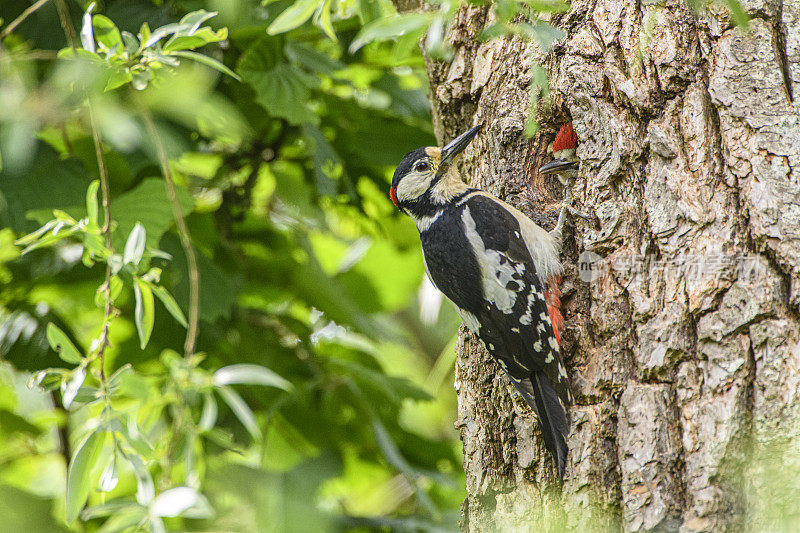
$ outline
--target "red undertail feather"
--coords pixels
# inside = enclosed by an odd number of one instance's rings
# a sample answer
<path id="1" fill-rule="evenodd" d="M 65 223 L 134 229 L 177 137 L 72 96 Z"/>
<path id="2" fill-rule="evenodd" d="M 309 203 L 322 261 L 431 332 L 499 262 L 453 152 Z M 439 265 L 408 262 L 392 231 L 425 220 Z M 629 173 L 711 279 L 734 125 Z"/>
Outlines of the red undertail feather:
<path id="1" fill-rule="evenodd" d="M 572 149 L 576 148 L 578 139 L 575 133 L 571 122 L 561 127 L 561 128 L 557 134 L 553 143 L 553 154 L 564 149 Z"/>
<path id="2" fill-rule="evenodd" d="M 560 302 L 561 292 L 560 288 L 561 280 L 561 276 L 551 276 L 548 281 L 546 290 L 544 292 L 545 300 L 550 318 L 552 323 L 554 334 L 560 347 L 561 345 L 560 336 L 563 326 L 563 316 L 561 312 L 561 300 Z"/>

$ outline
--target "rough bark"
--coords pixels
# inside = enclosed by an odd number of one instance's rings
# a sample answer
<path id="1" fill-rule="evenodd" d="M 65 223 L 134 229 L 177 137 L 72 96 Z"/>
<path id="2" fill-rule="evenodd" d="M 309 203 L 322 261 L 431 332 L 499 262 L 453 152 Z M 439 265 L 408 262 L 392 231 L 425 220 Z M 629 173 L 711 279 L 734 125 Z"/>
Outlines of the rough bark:
<path id="1" fill-rule="evenodd" d="M 462 506 L 463 531 L 509 530 L 654 530 L 707 531 L 800 528 L 800 342 L 800 107 L 792 101 L 800 86 L 800 0 L 743 0 L 751 19 L 749 31 L 734 28 L 724 9 L 713 7 L 698 15 L 680 1 L 573 0 L 570 11 L 551 20 L 568 35 L 549 52 L 515 38 L 482 43 L 477 37 L 491 17 L 484 6 L 462 6 L 449 36 L 456 53 L 451 63 L 428 61 L 435 129 L 442 143 L 478 122 L 486 127 L 459 163 L 466 179 L 521 208 L 543 226 L 551 226 L 560 190 L 536 174 L 558 126 L 571 119 L 580 140 L 581 176 L 573 190 L 579 208 L 596 216 L 593 225 L 577 221 L 565 247 L 565 354 L 578 403 L 573 407 L 567 479 L 561 489 L 554 483 L 552 464 L 540 440 L 536 420 L 474 337 L 463 328 L 457 348 L 456 378 L 468 495 Z M 537 106 L 541 129 L 532 140 L 524 136 L 531 80 L 529 62 L 540 64 L 550 74 L 551 98 Z M 592 281 L 580 280 L 578 258 L 595 260 Z"/>

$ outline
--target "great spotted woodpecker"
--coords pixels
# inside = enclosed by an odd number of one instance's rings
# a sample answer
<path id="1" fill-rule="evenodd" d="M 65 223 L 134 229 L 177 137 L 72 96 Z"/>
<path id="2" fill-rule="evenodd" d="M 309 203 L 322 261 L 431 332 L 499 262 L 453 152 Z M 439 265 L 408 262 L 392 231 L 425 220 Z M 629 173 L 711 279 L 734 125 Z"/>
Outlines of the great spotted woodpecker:
<path id="1" fill-rule="evenodd" d="M 443 147 L 420 148 L 405 155 L 394 173 L 390 194 L 393 203 L 413 219 L 420 234 L 426 272 L 431 281 L 453 304 L 465 324 L 481 341 L 540 420 L 545 446 L 554 459 L 559 478 L 563 478 L 567 455 L 566 439 L 570 427 L 568 409 L 573 399 L 560 348 L 561 315 L 558 284 L 562 270 L 559 255 L 561 229 L 564 217 L 563 208 L 557 229 L 549 234 L 517 209 L 481 190 L 467 186 L 451 163 L 479 132 L 481 126 L 476 126 Z"/>

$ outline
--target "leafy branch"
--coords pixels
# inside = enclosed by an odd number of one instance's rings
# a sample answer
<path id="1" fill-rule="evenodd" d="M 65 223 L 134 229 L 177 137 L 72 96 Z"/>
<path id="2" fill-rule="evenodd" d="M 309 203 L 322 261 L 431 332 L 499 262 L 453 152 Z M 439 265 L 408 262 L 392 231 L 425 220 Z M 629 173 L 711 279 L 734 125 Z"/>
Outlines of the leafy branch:
<path id="1" fill-rule="evenodd" d="M 77 519 L 92 489 L 91 473 L 98 465 L 109 434 L 112 438 L 112 458 L 103 471 L 98 487 L 103 493 L 114 489 L 117 483 L 120 457 L 132 467 L 138 480 L 137 504 L 111 506 L 120 512 L 105 525 L 148 525 L 154 532 L 165 529 L 161 518 L 175 516 L 208 517 L 213 513 L 205 498 L 192 487 L 174 487 L 156 495 L 145 459 L 153 449 L 138 436 L 141 432 L 132 418 L 124 424 L 113 403 L 128 394 L 124 390 L 125 381 L 135 374 L 127 364 L 106 380 L 104 369 L 104 356 L 115 311 L 113 304 L 128 279 L 135 298 L 134 319 L 142 350 L 149 341 L 155 320 L 154 297 L 158 298 L 178 322 L 187 328 L 185 347 L 186 362 L 181 364 L 167 358 L 164 363 L 172 369 L 171 375 L 181 386 L 164 382 L 165 391 L 174 390 L 167 401 L 174 406 L 174 427 L 198 434 L 212 431 L 216 418 L 209 409 L 217 410 L 208 388 L 214 388 L 255 438 L 261 438 L 253 413 L 244 401 L 229 385 L 239 383 L 252 383 L 290 390 L 290 384 L 266 368 L 255 365 L 233 366 L 221 369 L 211 379 L 195 366 L 203 359 L 194 355 L 199 315 L 199 274 L 196 257 L 170 168 L 165 148 L 149 108 L 139 102 L 145 125 L 158 150 L 158 157 L 177 229 L 189 264 L 190 294 L 190 316 L 188 321 L 170 293 L 160 283 L 161 269 L 148 267 L 151 257 L 170 258 L 165 252 L 148 247 L 144 225 L 137 223 L 128 235 L 122 256 L 115 251 L 111 239 L 116 226 L 112 216 L 107 165 L 93 102 L 88 96 L 85 101 L 100 179 L 91 183 L 86 194 L 86 217 L 79 220 L 62 211 L 54 211 L 55 218 L 34 232 L 17 240 L 25 254 L 40 248 L 54 245 L 67 238 L 78 238 L 83 245 L 84 263 L 105 262 L 105 281 L 98 290 L 104 309 L 103 328 L 87 353 L 83 354 L 62 330 L 52 323 L 47 326 L 47 341 L 65 363 L 78 366 L 70 370 L 55 368 L 43 370 L 33 376 L 32 383 L 47 389 L 61 388 L 63 408 L 69 410 L 101 403 L 103 407 L 98 427 L 85 438 L 69 461 L 66 498 L 66 519 L 69 524 Z M 143 89 L 164 66 L 177 66 L 178 62 L 168 59 L 173 56 L 188 57 L 234 76 L 227 68 L 211 59 L 192 52 L 192 48 L 223 39 L 227 34 L 226 29 L 215 32 L 200 25 L 215 14 L 202 11 L 190 13 L 178 23 L 165 26 L 151 33 L 145 23 L 138 38 L 118 30 L 110 20 L 100 15 L 92 15 L 93 3 L 84 15 L 80 49 L 71 34 L 68 17 L 61 18 L 70 46 L 58 57 L 87 59 L 108 69 L 107 91 L 129 82 L 136 89 Z M 206 399 L 199 426 L 194 426 L 192 412 L 197 392 Z M 98 362 L 99 389 L 87 385 L 88 371 L 94 362 Z M 88 509 L 83 517 L 106 516 L 104 507 Z M 103 222 L 100 226 L 97 190 L 102 192 Z M 162 47 L 161 40 L 170 37 Z"/>

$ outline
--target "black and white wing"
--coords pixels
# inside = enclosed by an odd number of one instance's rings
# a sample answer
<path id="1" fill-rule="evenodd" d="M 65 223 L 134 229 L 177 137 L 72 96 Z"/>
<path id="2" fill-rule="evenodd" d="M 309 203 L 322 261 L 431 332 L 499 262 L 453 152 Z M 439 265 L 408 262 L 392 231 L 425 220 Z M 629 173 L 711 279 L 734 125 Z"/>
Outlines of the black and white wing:
<path id="1" fill-rule="evenodd" d="M 543 277 L 538 270 L 547 270 L 547 264 L 557 264 L 557 253 L 551 242 L 545 242 L 550 236 L 513 208 L 485 194 L 479 194 L 468 199 L 461 214 L 464 232 L 481 270 L 482 305 L 480 309 L 465 309 L 457 307 L 465 322 L 481 340 L 540 419 L 546 446 L 555 459 L 560 478 L 563 474 L 567 454 L 566 437 L 569 431 L 568 405 L 572 403 L 572 395 L 545 297 Z M 550 257 L 532 257 L 536 253 L 556 254 L 553 262 Z M 527 224 L 533 225 L 540 233 L 532 233 Z"/>

